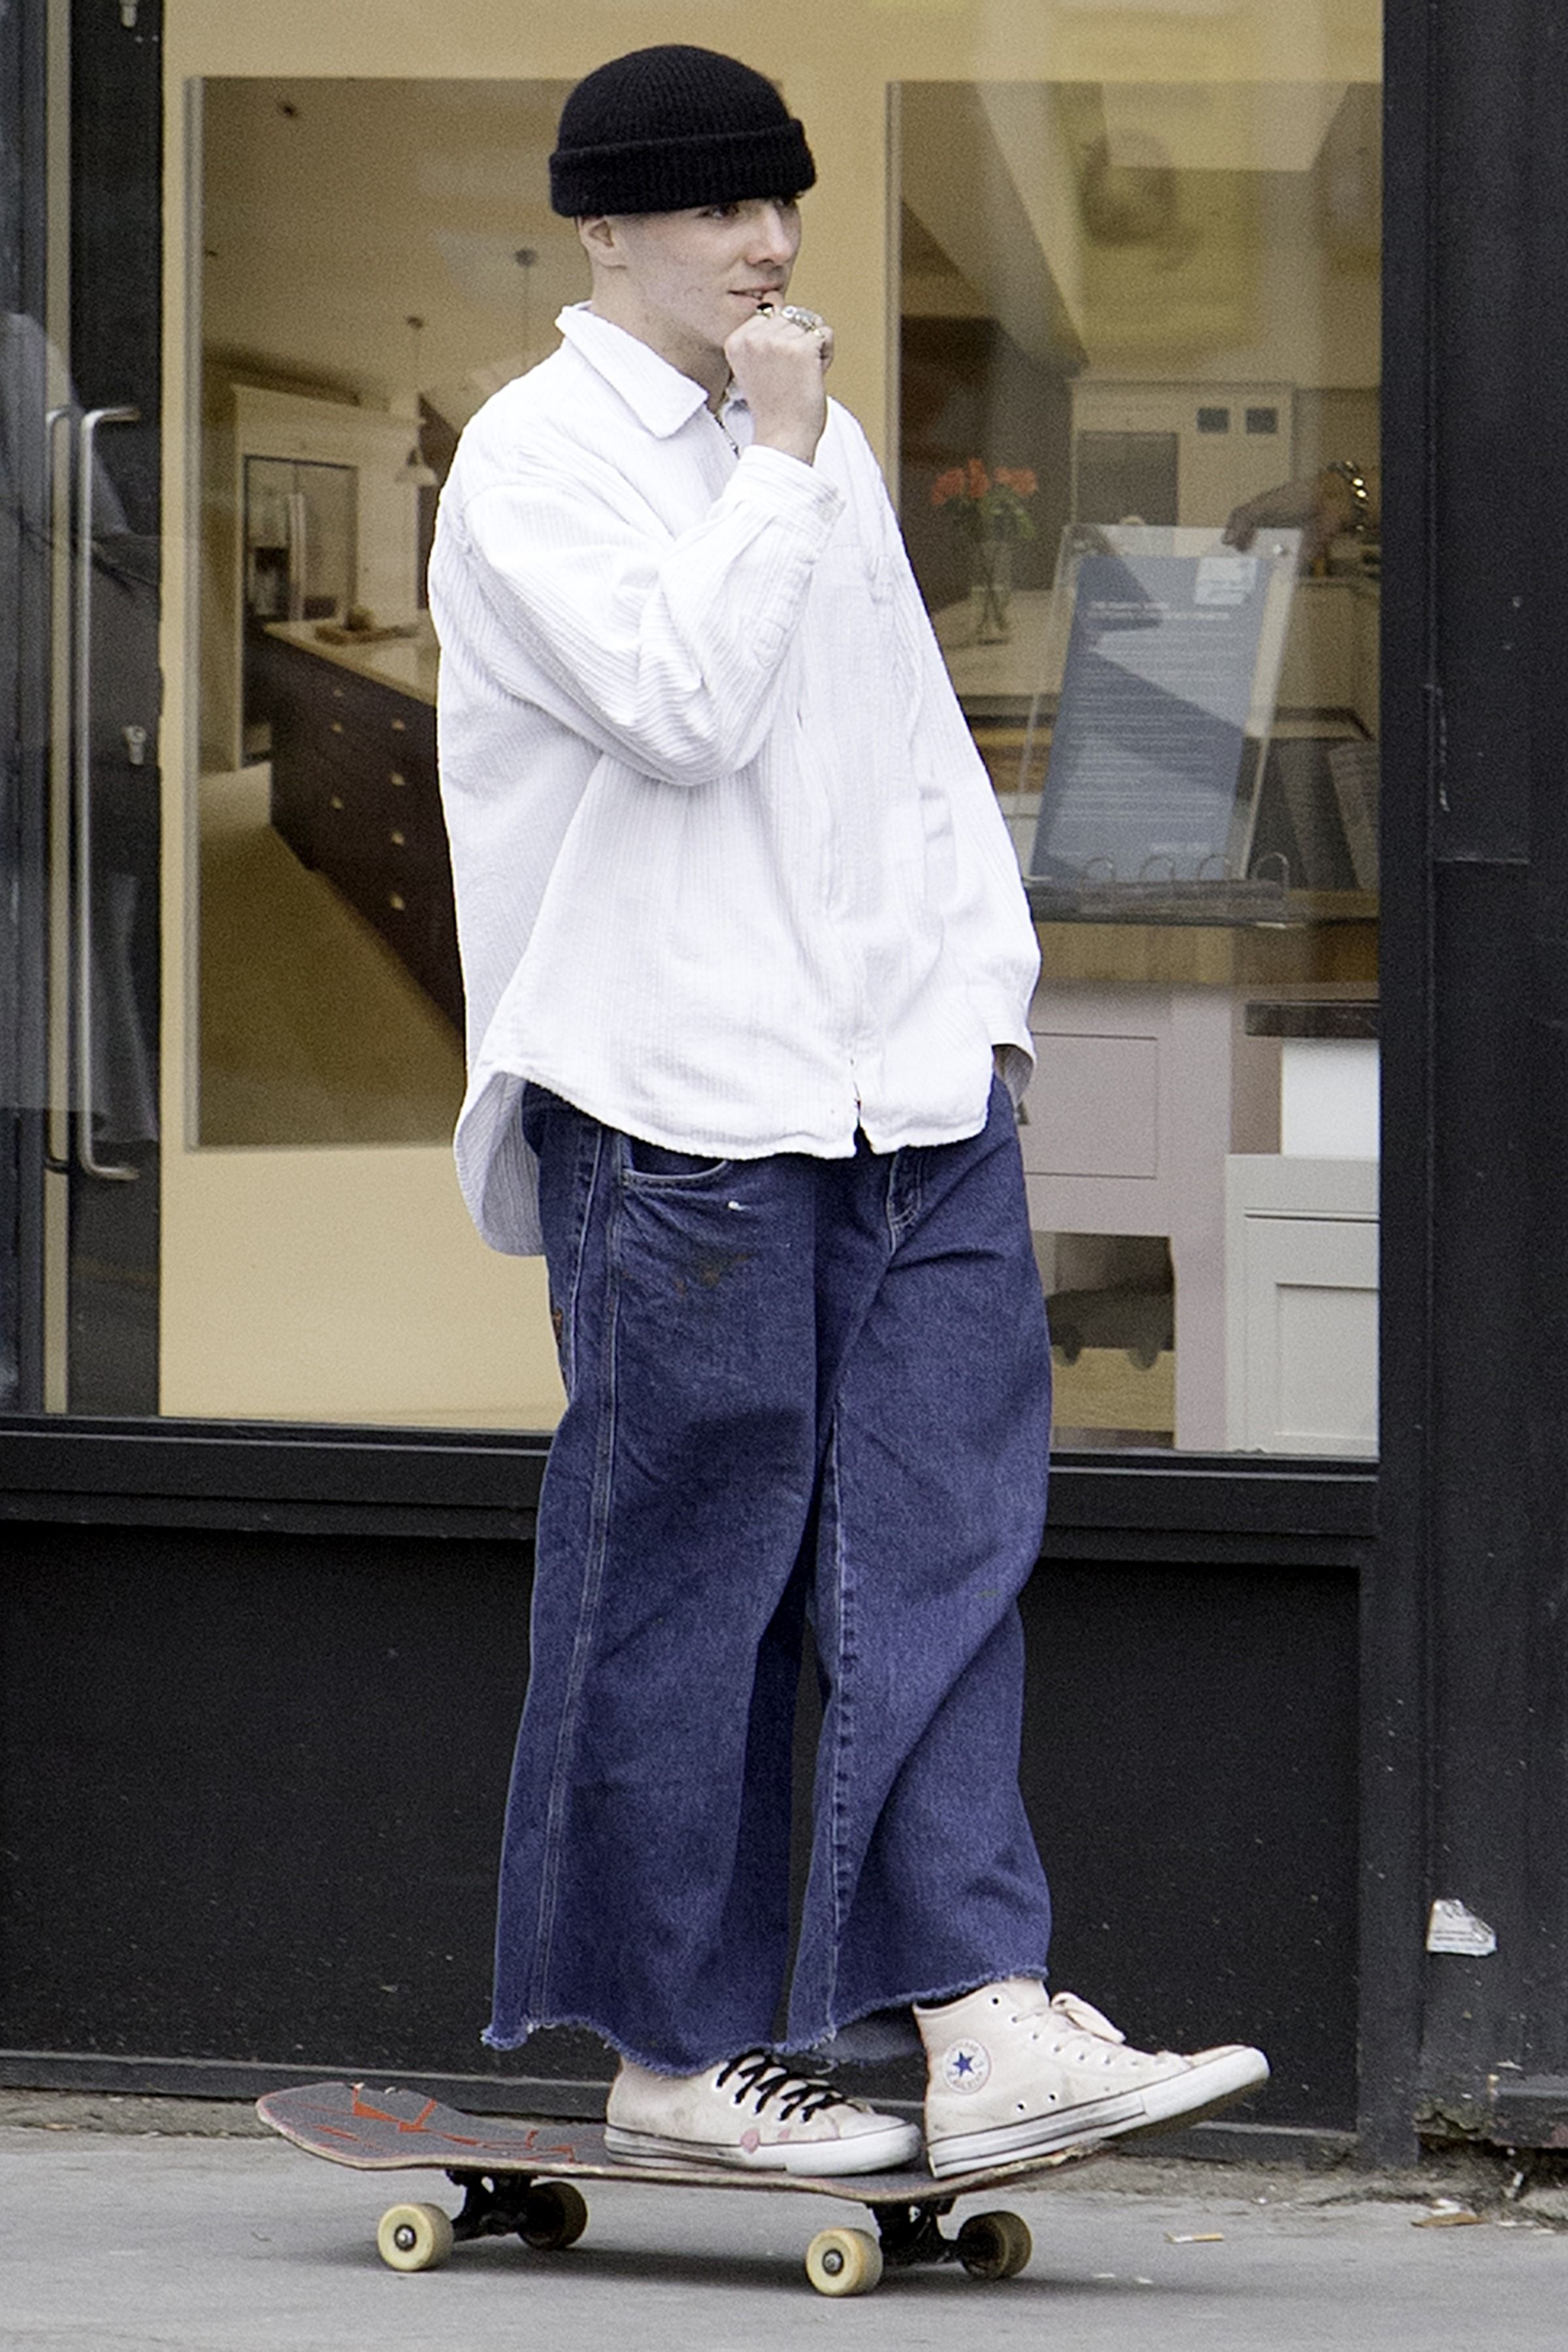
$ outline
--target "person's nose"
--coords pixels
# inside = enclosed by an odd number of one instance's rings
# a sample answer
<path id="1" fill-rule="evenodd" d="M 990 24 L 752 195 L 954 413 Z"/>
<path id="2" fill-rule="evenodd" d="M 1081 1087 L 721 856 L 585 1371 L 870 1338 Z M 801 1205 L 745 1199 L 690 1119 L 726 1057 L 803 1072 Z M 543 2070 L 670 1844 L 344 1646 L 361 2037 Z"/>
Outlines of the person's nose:
<path id="1" fill-rule="evenodd" d="M 782 266 L 793 261 L 799 246 L 799 224 L 792 209 L 770 201 L 759 203 L 753 218 L 751 259 Z"/>

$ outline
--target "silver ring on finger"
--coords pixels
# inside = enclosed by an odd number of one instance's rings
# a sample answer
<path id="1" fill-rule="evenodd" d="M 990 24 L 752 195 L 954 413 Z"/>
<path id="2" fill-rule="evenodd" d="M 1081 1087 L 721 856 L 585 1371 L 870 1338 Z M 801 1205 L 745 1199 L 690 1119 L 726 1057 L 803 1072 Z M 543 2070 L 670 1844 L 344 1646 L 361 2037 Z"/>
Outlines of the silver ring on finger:
<path id="1" fill-rule="evenodd" d="M 825 332 L 825 322 L 820 315 L 810 310 L 792 305 L 784 307 L 779 315 L 807 332 Z"/>

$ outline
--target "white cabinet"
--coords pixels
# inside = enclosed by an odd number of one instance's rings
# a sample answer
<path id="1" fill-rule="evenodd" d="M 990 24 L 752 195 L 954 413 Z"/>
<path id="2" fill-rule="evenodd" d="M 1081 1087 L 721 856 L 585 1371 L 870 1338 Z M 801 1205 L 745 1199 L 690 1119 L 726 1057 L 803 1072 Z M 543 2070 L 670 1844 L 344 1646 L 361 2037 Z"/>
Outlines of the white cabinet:
<path id="1" fill-rule="evenodd" d="M 1164 1237 L 1174 1279 L 1173 1415 L 1163 1423 L 1179 1449 L 1372 1454 L 1376 1445 L 1378 1297 L 1378 1163 L 1374 1158 L 1285 1156 L 1279 1151 L 1280 1040 L 1246 1034 L 1247 992 L 1225 986 L 1145 986 L 1050 981 L 1039 986 L 1030 1015 L 1037 1061 L 1019 1132 L 1032 1227 L 1039 1236 Z M 1108 1376 L 1147 1408 L 1161 1391 L 1112 1340 L 1102 1347 L 1103 1363 L 1072 1363 L 1072 1389 Z M 1112 1412 L 1083 1423 L 1148 1430 L 1155 1422 Z"/>
<path id="2" fill-rule="evenodd" d="M 1226 1443 L 1230 1448 L 1288 1454 L 1373 1454 L 1377 1442 L 1378 1268 L 1378 1161 L 1240 1154 L 1229 1158 L 1226 1171 Z"/>
<path id="3" fill-rule="evenodd" d="M 1174 1443 L 1187 1449 L 1218 1449 L 1225 1440 L 1224 1171 L 1252 1060 L 1258 1062 L 1264 1084 L 1277 1084 L 1278 1052 L 1241 1035 L 1232 991 L 1205 986 L 1132 986 L 1050 982 L 1038 989 L 1029 1015 L 1037 1059 L 1020 1135 L 1032 1226 L 1040 1234 L 1167 1237 L 1174 1277 Z"/>

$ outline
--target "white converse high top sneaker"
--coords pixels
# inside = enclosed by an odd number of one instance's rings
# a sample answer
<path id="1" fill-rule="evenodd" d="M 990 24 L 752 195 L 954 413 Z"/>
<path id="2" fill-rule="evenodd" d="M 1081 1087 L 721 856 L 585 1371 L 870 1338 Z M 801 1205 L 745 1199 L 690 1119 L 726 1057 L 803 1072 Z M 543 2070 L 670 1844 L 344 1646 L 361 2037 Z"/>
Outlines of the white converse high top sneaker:
<path id="1" fill-rule="evenodd" d="M 652 2164 L 700 2163 L 825 2177 L 898 2168 L 918 2159 L 921 2139 L 918 2128 L 844 2096 L 825 2081 L 798 2074 L 771 2053 L 758 2049 L 698 2075 L 669 2078 L 623 2059 L 606 2106 L 605 2147 L 616 2158 Z"/>
<path id="2" fill-rule="evenodd" d="M 1014 1979 L 984 1987 L 953 2002 L 914 2010 L 928 2057 L 926 2139 L 931 2169 L 937 2177 L 1146 2131 L 1186 2125 L 1245 2095 L 1268 2080 L 1268 2062 L 1258 2049 L 1230 2044 L 1190 2055 L 1137 2052 L 1099 2011 L 1068 1992 L 1049 1998 L 1037 1979 Z"/>

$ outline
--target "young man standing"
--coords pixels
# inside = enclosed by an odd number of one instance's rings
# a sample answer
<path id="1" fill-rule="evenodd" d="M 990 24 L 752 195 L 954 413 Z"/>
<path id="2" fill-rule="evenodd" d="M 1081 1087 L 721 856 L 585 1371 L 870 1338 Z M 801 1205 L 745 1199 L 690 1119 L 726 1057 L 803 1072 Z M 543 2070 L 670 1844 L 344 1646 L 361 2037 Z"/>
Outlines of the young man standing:
<path id="1" fill-rule="evenodd" d="M 494 398 L 467 428 L 443 497 L 430 586 L 441 646 L 440 751 L 468 991 L 471 1076 L 457 1143 L 466 1197 L 494 1246 L 545 1255 L 568 1400 L 541 1500 L 531 1668 L 505 1833 L 494 2015 L 486 2039 L 511 2048 L 544 2023 L 592 2027 L 622 2058 L 607 2114 L 621 2153 L 846 2173 L 909 2160 L 919 2137 L 774 2053 L 872 2054 L 922 2038 L 930 2063 L 926 2143 L 936 2173 L 1192 2118 L 1265 2079 L 1257 2051 L 1142 2054 L 1086 2003 L 1044 1991 L 1049 1896 L 1016 1785 L 1024 1664 L 1017 1596 L 1038 1555 L 1049 1436 L 1049 1351 L 1015 1132 L 1037 951 L 1006 832 L 945 676 L 877 468 L 855 422 L 825 394 L 831 330 L 786 300 L 813 164 L 802 128 L 760 74 L 708 50 L 665 46 L 601 67 L 567 100 L 551 167 L 553 208 L 575 220 L 592 268 L 592 299 L 562 314 L 563 348 Z M 810 1620 L 824 1685 L 812 1859 L 792 1968 L 788 1892 L 792 1729 L 804 1626 Z"/>

